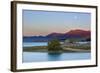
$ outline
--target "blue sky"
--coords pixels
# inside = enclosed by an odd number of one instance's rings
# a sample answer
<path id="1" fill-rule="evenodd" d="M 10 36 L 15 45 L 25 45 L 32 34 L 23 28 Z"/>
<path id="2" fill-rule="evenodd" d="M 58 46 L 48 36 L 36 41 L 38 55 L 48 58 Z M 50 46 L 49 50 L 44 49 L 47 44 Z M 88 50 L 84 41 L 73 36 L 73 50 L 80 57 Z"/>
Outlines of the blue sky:
<path id="1" fill-rule="evenodd" d="M 86 13 L 72 12 L 62 12 L 46 11 L 41 11 L 27 10 L 23 10 L 23 35 L 26 36 L 32 36 L 36 35 L 34 36 L 42 35 L 46 35 L 53 32 L 64 33 L 65 33 L 71 30 L 76 29 L 90 30 L 91 19 L 91 15 L 90 13 Z"/>

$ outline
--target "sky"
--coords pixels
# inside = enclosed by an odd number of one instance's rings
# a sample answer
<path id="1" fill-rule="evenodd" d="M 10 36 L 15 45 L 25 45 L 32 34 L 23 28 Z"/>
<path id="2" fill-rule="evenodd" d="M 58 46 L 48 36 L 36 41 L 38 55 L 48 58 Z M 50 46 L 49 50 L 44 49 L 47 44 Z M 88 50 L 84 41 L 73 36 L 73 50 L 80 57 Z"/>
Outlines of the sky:
<path id="1" fill-rule="evenodd" d="M 63 12 L 47 11 L 43 11 L 27 10 L 23 10 L 22 17 L 23 17 L 22 20 L 23 18 L 22 24 L 23 22 L 23 36 L 42 36 L 40 35 L 44 36 L 49 34 L 53 32 L 54 34 L 54 32 L 61 33 L 65 33 L 71 30 L 79 29 L 86 30 L 90 30 L 91 18 L 91 14 L 89 13 L 84 13 L 80 12 L 82 13 L 76 12 Z"/>

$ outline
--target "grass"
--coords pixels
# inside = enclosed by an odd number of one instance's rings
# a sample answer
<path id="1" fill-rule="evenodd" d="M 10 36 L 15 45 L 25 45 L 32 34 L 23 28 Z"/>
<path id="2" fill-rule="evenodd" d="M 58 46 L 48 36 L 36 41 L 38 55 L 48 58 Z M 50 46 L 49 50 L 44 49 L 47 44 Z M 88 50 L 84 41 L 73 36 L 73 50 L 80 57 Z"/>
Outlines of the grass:
<path id="1" fill-rule="evenodd" d="M 25 47 L 24 46 L 23 51 L 32 52 L 47 52 L 48 51 L 47 46 L 36 46 L 32 47 Z"/>
<path id="2" fill-rule="evenodd" d="M 34 46 L 34 47 L 25 47 L 23 48 L 23 51 L 25 51 L 25 52 L 51 52 L 51 51 L 48 51 L 48 47 L 47 46 Z M 81 45 L 81 46 L 66 46 L 66 48 L 72 48 L 73 49 L 75 48 L 75 49 L 90 50 L 91 48 L 90 46 L 83 46 Z M 75 52 L 70 50 L 64 50 L 64 49 L 60 50 L 60 52 Z M 56 52 L 59 52 L 59 51 L 56 51 Z M 53 52 L 53 51 L 52 51 Z M 54 52 L 55 52 L 55 51 Z"/>

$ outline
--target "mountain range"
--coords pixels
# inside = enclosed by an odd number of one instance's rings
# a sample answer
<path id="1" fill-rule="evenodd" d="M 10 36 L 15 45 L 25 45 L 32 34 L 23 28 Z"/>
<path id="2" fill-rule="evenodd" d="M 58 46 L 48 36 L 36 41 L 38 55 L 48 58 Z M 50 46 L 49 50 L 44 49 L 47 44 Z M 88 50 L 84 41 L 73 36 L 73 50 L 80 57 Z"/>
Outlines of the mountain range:
<path id="1" fill-rule="evenodd" d="M 74 37 L 72 38 L 77 37 L 90 37 L 91 33 L 90 31 L 82 30 L 76 29 L 78 30 L 72 30 L 66 33 L 52 33 L 47 35 L 47 37 L 58 37 L 62 36 L 63 38 L 63 36 L 68 37 Z"/>
<path id="2" fill-rule="evenodd" d="M 71 30 L 65 33 L 60 33 L 54 32 L 49 34 L 45 36 L 24 36 L 24 41 L 49 41 L 55 38 L 61 40 L 63 40 L 71 38 L 90 38 L 91 34 L 91 31 L 84 30 L 78 29 L 74 30 Z"/>

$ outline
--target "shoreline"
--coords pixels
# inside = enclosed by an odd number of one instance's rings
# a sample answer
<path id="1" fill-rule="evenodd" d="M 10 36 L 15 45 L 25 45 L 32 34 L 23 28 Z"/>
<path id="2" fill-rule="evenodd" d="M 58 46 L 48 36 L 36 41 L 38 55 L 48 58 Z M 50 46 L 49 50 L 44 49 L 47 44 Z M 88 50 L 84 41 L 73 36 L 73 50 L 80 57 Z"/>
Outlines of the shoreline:
<path id="1" fill-rule="evenodd" d="M 91 52 L 90 48 L 89 50 L 81 49 L 69 48 L 67 48 L 63 47 L 63 50 L 57 51 L 48 51 L 48 50 L 47 46 L 36 46 L 34 47 L 23 47 L 23 51 L 26 52 L 46 52 L 51 53 L 49 52 L 54 53 L 52 52 L 57 53 L 66 53 L 64 52 L 68 53 L 72 53 L 70 52 L 75 53 L 78 52 L 76 53 L 83 52 Z"/>

